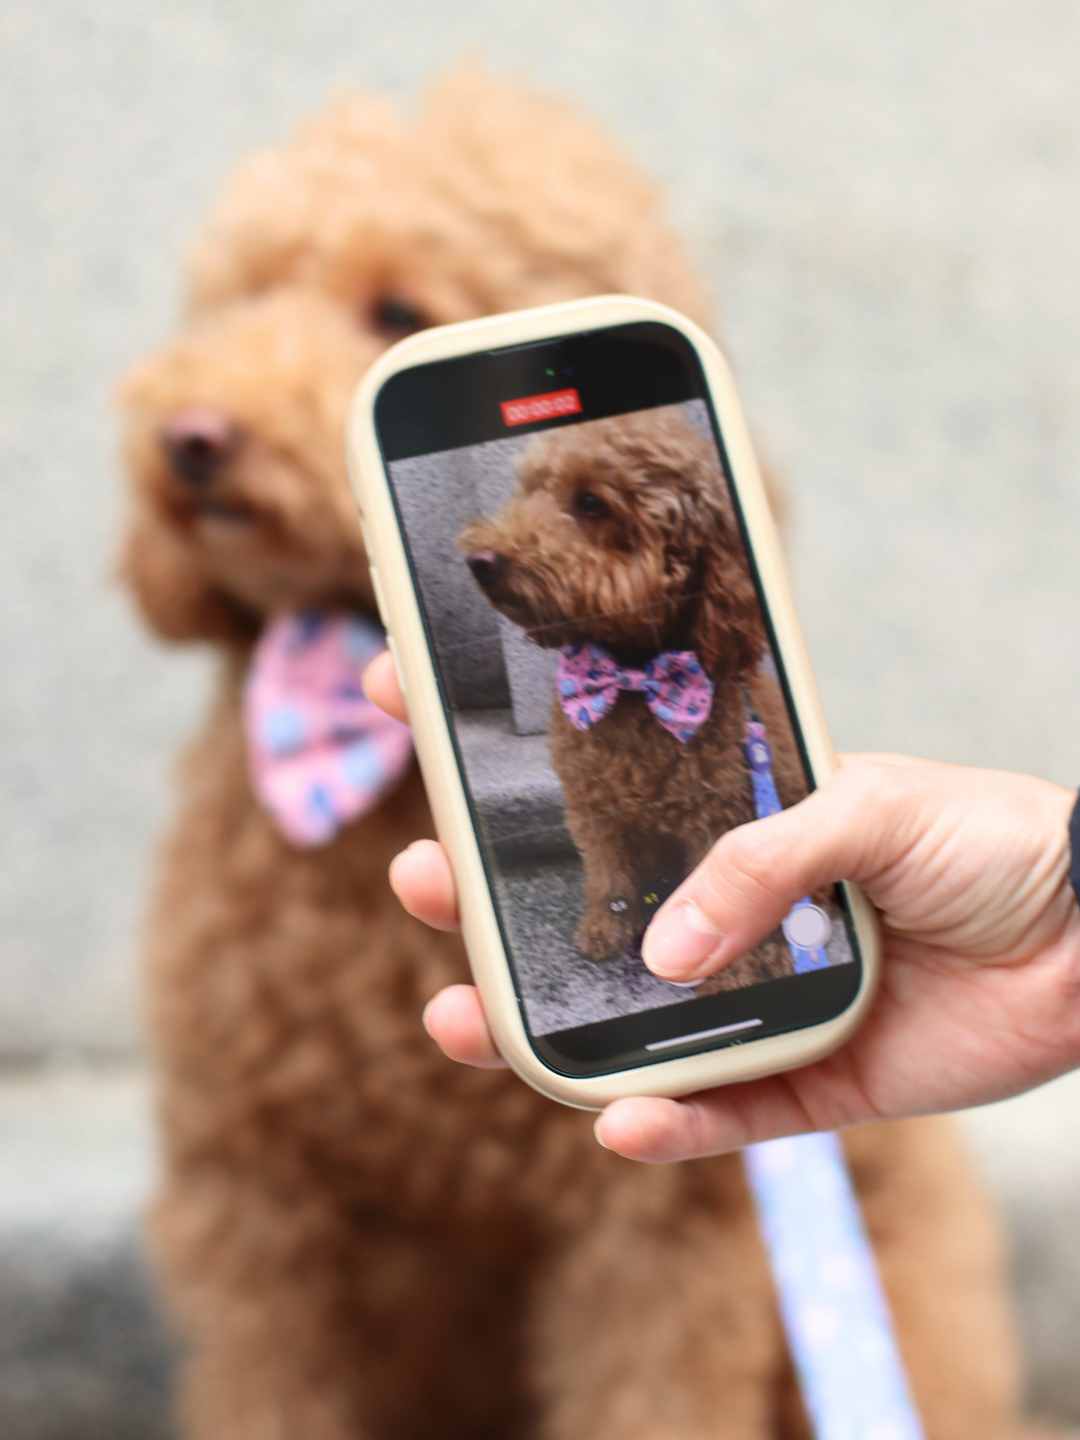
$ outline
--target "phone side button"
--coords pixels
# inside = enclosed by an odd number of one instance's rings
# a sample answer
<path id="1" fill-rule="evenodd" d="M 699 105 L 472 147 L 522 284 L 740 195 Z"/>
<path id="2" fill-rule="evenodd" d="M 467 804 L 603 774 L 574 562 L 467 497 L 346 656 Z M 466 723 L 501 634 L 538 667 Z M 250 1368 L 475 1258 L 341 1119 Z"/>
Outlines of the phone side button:
<path id="1" fill-rule="evenodd" d="M 399 686 L 403 697 L 407 699 L 407 692 L 405 683 L 403 678 L 402 669 L 399 659 L 397 648 L 393 637 L 387 634 L 387 643 L 394 667 Z"/>
<path id="2" fill-rule="evenodd" d="M 377 569 L 373 564 L 369 564 L 369 572 L 377 606 L 384 628 L 387 628 L 387 609 L 379 575 Z"/>

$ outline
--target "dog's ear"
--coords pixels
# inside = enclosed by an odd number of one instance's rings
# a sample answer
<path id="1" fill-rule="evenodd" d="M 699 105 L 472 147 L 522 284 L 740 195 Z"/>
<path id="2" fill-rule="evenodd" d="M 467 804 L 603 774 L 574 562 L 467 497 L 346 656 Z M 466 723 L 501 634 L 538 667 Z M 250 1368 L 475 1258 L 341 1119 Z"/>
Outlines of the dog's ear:
<path id="1" fill-rule="evenodd" d="M 763 618 L 742 542 L 734 521 L 715 500 L 708 501 L 697 516 L 699 544 L 697 567 L 698 585 L 691 622 L 691 645 L 709 676 L 732 678 L 745 674 L 760 662 L 767 640 Z"/>
<path id="2" fill-rule="evenodd" d="M 162 638 L 175 642 L 209 640 L 233 643 L 247 639 L 254 631 L 254 623 L 235 602 L 200 575 L 184 542 L 149 507 L 142 505 L 136 510 L 121 548 L 117 569 L 119 578 L 131 589 L 146 621 Z"/>

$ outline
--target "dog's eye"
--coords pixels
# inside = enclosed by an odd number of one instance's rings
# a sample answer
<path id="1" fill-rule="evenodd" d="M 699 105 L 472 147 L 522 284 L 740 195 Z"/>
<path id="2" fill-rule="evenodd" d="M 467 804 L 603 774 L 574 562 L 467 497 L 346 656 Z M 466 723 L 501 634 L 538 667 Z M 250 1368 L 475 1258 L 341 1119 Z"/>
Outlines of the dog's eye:
<path id="1" fill-rule="evenodd" d="M 602 517 L 608 513 L 608 506 L 601 498 L 592 492 L 582 491 L 575 494 L 573 500 L 573 505 L 578 514 L 589 519 Z"/>
<path id="2" fill-rule="evenodd" d="M 372 318 L 377 329 L 390 336 L 397 338 L 427 327 L 429 321 L 411 302 L 397 295 L 387 295 L 378 299 L 372 307 Z"/>

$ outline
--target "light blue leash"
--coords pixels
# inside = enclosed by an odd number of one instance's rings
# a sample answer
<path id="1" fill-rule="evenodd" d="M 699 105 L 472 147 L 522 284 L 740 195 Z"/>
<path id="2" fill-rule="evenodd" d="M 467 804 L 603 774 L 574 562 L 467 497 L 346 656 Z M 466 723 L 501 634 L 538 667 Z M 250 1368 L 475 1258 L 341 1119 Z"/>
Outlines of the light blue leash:
<path id="1" fill-rule="evenodd" d="M 810 1134 L 766 1142 L 745 1149 L 744 1161 L 779 1296 L 781 1314 L 806 1409 L 817 1440 L 925 1440 L 897 1346 L 888 1307 L 839 1140 L 835 1134 Z M 797 974 L 826 967 L 824 912 L 806 897 L 796 902 L 783 925 Z M 772 759 L 763 724 L 748 702 L 745 743 L 758 819 L 781 810 L 772 774 Z"/>

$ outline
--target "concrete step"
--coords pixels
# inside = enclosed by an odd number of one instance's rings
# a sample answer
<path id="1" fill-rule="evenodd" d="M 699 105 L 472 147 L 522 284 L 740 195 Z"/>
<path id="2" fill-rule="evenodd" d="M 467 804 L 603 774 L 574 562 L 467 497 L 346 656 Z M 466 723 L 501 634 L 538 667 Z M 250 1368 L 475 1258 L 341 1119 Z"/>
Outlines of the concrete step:
<path id="1" fill-rule="evenodd" d="M 1080 1072 L 1072 1073 L 1026 1096 L 967 1112 L 961 1118 L 964 1130 L 982 1172 L 1006 1219 L 1011 1246 L 1014 1282 L 1034 1404 L 1045 1413 L 1080 1422 Z"/>
<path id="2" fill-rule="evenodd" d="M 0 1434 L 7 1440 L 164 1440 L 170 1433 L 166 1404 L 173 1353 L 156 1304 L 143 1250 L 140 1215 L 154 1175 L 155 1154 L 146 1076 L 136 1069 L 83 1071 L 67 1068 L 0 1078 Z"/>
<path id="3" fill-rule="evenodd" d="M 508 708 L 456 712 L 456 729 L 480 823 L 487 838 L 496 845 L 504 863 L 516 864 L 577 856 L 564 821 L 565 804 L 559 783 L 549 761 L 547 734 L 520 735 L 514 731 L 512 711 Z"/>
<path id="4" fill-rule="evenodd" d="M 69 1067 L 0 1076 L 0 1434 L 7 1440 L 163 1440 L 170 1434 L 167 1395 L 175 1355 L 153 1294 L 140 1236 L 140 1214 L 153 1181 L 155 1154 L 148 1082 L 140 1069 L 77 1069 Z M 1013 1243 L 1015 1283 L 1030 1364 L 1032 1407 L 1063 1424 L 1080 1422 L 1080 1226 L 1080 1075 L 1073 1074 L 1029 1096 L 965 1114 L 960 1121 L 987 1181 L 1002 1207 Z"/>

